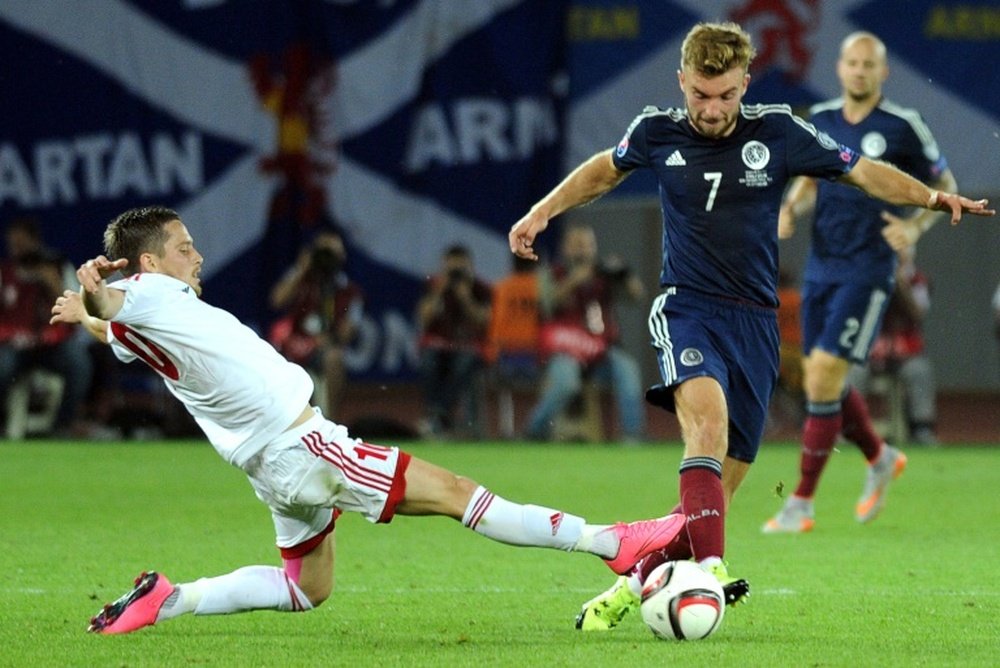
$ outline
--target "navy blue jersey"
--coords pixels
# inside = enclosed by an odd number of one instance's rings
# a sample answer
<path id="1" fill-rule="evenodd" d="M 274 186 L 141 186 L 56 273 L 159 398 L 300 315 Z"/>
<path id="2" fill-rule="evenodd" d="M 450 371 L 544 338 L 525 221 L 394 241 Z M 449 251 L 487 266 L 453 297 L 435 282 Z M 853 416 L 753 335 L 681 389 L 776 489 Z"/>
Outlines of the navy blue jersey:
<path id="1" fill-rule="evenodd" d="M 894 273 L 896 255 L 880 235 L 886 223 L 879 217 L 882 210 L 901 216 L 902 209 L 870 197 L 860 190 L 843 184 L 819 182 L 810 256 L 806 264 L 805 279 L 818 282 L 875 284 L 883 282 Z M 859 124 L 851 124 L 843 117 L 843 98 L 815 105 L 811 110 L 811 122 L 819 129 L 868 158 L 889 162 L 924 183 L 936 180 L 947 167 L 930 132 L 916 111 L 903 108 L 884 100 Z"/>
<path id="2" fill-rule="evenodd" d="M 624 171 L 642 167 L 652 168 L 658 177 L 663 219 L 663 264 L 660 280 L 662 286 L 676 286 L 711 295 L 772 307 L 777 306 L 777 217 L 783 193 L 788 181 L 798 174 L 832 179 L 849 172 L 859 157 L 847 147 L 841 146 L 792 113 L 787 105 L 742 105 L 733 133 L 726 137 L 714 139 L 701 136 L 690 126 L 684 109 L 647 107 L 632 123 L 613 155 L 615 167 Z"/>

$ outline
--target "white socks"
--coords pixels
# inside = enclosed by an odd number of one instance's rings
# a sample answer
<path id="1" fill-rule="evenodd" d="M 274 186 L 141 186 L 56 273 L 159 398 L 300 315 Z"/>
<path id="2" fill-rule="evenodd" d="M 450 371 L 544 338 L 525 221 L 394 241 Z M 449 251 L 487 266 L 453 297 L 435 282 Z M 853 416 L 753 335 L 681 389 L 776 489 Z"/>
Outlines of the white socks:
<path id="1" fill-rule="evenodd" d="M 178 585 L 175 591 L 163 604 L 157 618 L 158 622 L 191 612 L 198 615 L 224 614 L 263 609 L 285 611 L 303 611 L 312 609 L 312 604 L 297 585 L 287 575 L 283 569 L 269 566 L 248 566 L 218 577 L 200 579 L 194 582 Z"/>
<path id="2" fill-rule="evenodd" d="M 491 539 L 511 545 L 544 547 L 570 551 L 584 551 L 606 558 L 612 558 L 618 554 L 619 542 L 616 534 L 605 525 L 587 525 L 583 518 L 553 509 L 532 505 L 517 504 L 497 496 L 480 485 L 473 494 L 462 520 L 463 525 Z"/>
<path id="3" fill-rule="evenodd" d="M 626 576 L 626 585 L 634 595 L 638 596 L 640 595 L 644 584 L 640 576 L 640 572 L 639 568 L 634 568 L 629 575 Z"/>
<path id="4" fill-rule="evenodd" d="M 462 520 L 464 525 L 487 537 L 510 545 L 544 547 L 563 550 L 588 552 L 606 559 L 615 558 L 619 549 L 619 539 L 612 526 L 587 524 L 583 518 L 550 508 L 513 503 L 495 495 L 480 485 L 473 494 Z M 157 617 L 157 623 L 189 612 L 199 615 L 226 614 L 254 610 L 303 611 L 312 609 L 312 604 L 297 585 L 282 568 L 267 566 L 248 566 L 224 575 L 178 585 L 162 606 Z"/>

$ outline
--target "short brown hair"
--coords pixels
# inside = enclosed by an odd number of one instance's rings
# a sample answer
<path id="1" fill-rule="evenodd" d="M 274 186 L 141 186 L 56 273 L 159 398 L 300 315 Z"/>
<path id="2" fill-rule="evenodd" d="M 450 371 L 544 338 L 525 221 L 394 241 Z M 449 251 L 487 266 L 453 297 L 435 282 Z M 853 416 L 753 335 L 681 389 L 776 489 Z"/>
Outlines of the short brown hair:
<path id="1" fill-rule="evenodd" d="M 689 68 L 706 77 L 718 76 L 736 67 L 741 67 L 745 73 L 756 54 L 750 35 L 734 22 L 716 23 L 701 22 L 694 26 L 684 39 L 681 50 L 682 54 L 681 63 L 682 70 Z"/>
<path id="2" fill-rule="evenodd" d="M 119 215 L 109 223 L 104 233 L 104 245 L 107 256 L 112 260 L 123 258 L 128 259 L 128 264 L 122 271 L 122 275 L 129 276 L 139 271 L 139 259 L 142 253 L 153 252 L 162 256 L 168 235 L 164 228 L 167 223 L 181 219 L 176 211 L 163 206 L 149 206 L 129 210 Z"/>

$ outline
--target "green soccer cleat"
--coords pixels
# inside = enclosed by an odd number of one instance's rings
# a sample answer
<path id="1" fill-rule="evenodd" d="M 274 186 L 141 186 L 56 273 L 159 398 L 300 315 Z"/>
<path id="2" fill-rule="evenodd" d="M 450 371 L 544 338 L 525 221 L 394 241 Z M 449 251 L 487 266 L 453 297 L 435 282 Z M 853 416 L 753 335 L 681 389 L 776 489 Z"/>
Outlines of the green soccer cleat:
<path id="1" fill-rule="evenodd" d="M 627 614 L 631 610 L 638 608 L 641 600 L 639 595 L 632 592 L 628 585 L 628 576 L 620 576 L 611 588 L 582 605 L 581 611 L 576 618 L 575 627 L 583 631 L 607 631 L 616 627 Z"/>
<path id="2" fill-rule="evenodd" d="M 726 606 L 734 606 L 742 602 L 745 598 L 749 598 L 750 592 L 750 585 L 746 580 L 733 577 L 729 575 L 725 564 L 720 562 L 711 566 L 703 567 L 707 572 L 712 574 L 722 585 Z"/>

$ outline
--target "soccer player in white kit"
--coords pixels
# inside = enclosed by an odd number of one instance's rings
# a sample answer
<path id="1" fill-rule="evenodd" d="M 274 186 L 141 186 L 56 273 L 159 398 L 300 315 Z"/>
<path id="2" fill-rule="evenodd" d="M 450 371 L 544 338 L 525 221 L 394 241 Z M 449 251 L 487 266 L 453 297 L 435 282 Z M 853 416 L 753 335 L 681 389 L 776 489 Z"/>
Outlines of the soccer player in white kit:
<path id="1" fill-rule="evenodd" d="M 339 511 L 357 511 L 373 522 L 388 522 L 396 515 L 445 515 L 480 534 L 507 544 L 587 552 L 602 557 L 613 571 L 623 573 L 648 554 L 673 541 L 685 524 L 681 514 L 627 524 L 591 525 L 582 518 L 553 509 L 509 502 L 476 483 L 394 448 L 365 443 L 308 405 L 314 387 L 307 372 L 284 358 L 233 315 L 200 300 L 202 258 L 176 212 L 163 207 L 148 207 L 124 212 L 109 224 L 103 236 L 107 253 L 85 262 L 77 271 L 81 293 L 66 291 L 53 307 L 52 322 L 79 322 L 126 363 L 140 359 L 157 371 L 169 389 L 186 407 L 222 457 L 245 472 L 258 496 L 271 510 L 284 567 L 248 566 L 223 575 L 175 585 L 156 571 L 140 574 L 132 590 L 102 609 L 91 621 L 89 631 L 108 634 L 125 633 L 184 614 L 223 614 L 261 609 L 304 612 L 320 604 L 330 595 L 333 586 L 334 522 Z M 109 284 L 104 280 L 120 270 L 125 278 Z"/>

